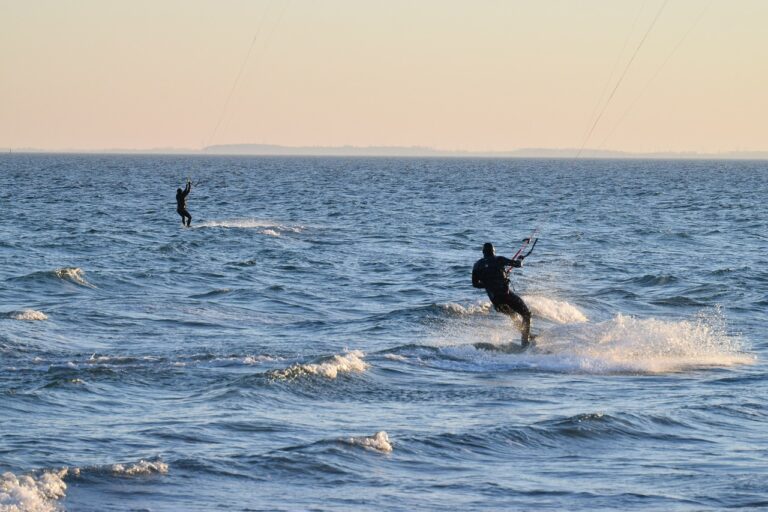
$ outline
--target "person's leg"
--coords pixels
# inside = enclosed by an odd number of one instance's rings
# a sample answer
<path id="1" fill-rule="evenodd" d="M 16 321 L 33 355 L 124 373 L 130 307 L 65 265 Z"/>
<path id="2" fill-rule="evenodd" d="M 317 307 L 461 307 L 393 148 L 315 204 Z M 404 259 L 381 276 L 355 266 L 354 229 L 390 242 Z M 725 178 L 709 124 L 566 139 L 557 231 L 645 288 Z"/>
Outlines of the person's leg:
<path id="1" fill-rule="evenodd" d="M 177 213 L 181 216 L 182 222 L 182 226 L 185 226 L 185 219 L 184 210 L 178 209 L 177 208 Z"/>
<path id="2" fill-rule="evenodd" d="M 509 304 L 510 308 L 521 316 L 523 323 L 521 334 L 522 334 L 521 338 L 523 346 L 528 345 L 530 341 L 531 313 L 529 309 L 523 300 L 519 296 L 511 292 L 509 294 L 507 303 Z"/>
<path id="3" fill-rule="evenodd" d="M 512 316 L 516 313 L 520 315 L 522 319 L 521 340 L 523 346 L 527 346 L 530 342 L 531 315 L 530 311 L 522 299 L 516 294 L 510 292 L 501 299 L 498 304 L 495 304 L 495 309 L 500 312 Z"/>
<path id="4" fill-rule="evenodd" d="M 185 209 L 183 213 L 183 214 L 186 219 L 186 226 L 190 228 L 192 217 L 186 209 Z"/>

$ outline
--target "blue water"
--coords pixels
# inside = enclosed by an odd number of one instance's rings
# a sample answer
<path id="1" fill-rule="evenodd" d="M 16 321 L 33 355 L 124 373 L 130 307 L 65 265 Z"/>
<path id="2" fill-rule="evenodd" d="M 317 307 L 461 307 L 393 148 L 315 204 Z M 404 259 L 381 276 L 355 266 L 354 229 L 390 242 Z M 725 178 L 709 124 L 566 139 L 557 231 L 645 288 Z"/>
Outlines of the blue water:
<path id="1" fill-rule="evenodd" d="M 0 511 L 386 510 L 712 510 L 768 507 L 768 378 L 767 374 L 768 292 L 768 166 L 765 162 L 307 158 L 36 155 L 1 155 L 0 161 Z M 541 240 L 512 281 L 533 312 L 537 347 L 521 355 L 479 350 L 472 343 L 504 344 L 520 339 L 513 321 L 491 310 L 484 293 L 471 287 L 470 270 L 486 240 L 509 257 L 536 226 Z M 173 197 L 188 175 L 198 184 L 188 198 L 193 228 L 182 229 Z"/>

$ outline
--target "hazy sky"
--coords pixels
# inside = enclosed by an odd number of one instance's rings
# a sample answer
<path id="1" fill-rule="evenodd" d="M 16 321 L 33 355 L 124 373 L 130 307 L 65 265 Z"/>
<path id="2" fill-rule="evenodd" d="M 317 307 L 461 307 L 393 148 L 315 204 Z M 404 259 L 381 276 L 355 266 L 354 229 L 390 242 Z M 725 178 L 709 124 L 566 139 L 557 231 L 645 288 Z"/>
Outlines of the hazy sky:
<path id="1" fill-rule="evenodd" d="M 528 147 L 579 148 L 594 125 L 585 147 L 634 151 L 689 151 L 768 150 L 768 0 L 577 0 L 0 0 L 0 147 L 60 149 L 143 148 L 171 147 L 196 149 L 210 144 L 257 143 L 304 146 L 371 145 L 425 146 L 463 150 L 505 150 Z M 626 67 L 662 6 L 661 14 L 630 65 Z M 626 69 L 610 102 L 602 109 Z"/>

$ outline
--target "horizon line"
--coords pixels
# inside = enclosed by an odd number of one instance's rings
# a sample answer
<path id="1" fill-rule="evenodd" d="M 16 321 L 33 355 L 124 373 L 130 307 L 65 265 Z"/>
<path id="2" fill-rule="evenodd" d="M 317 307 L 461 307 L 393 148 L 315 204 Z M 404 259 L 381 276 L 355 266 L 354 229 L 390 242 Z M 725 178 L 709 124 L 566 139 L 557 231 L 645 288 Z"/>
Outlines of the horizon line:
<path id="1" fill-rule="evenodd" d="M 425 146 L 388 146 L 380 145 L 358 146 L 349 145 L 335 146 L 294 146 L 274 144 L 240 143 L 210 145 L 199 148 L 182 148 L 166 147 L 144 148 L 115 148 L 87 149 L 77 148 L 57 149 L 26 147 L 15 148 L 6 146 L 9 154 L 139 154 L 168 155 L 245 156 L 333 156 L 390 157 L 445 157 L 526 158 L 595 159 L 692 159 L 737 160 L 752 159 L 759 160 L 768 159 L 768 150 L 731 150 L 714 152 L 684 151 L 651 151 L 645 152 L 620 150 L 582 149 L 580 157 L 578 148 L 521 148 L 509 150 L 468 150 L 442 149 Z"/>

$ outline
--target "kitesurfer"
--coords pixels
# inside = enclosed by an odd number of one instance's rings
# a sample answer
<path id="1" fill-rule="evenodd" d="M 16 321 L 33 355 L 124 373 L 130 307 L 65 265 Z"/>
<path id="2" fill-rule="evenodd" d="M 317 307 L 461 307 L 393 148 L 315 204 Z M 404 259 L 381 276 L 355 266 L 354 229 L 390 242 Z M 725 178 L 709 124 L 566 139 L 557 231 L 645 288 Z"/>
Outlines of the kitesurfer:
<path id="1" fill-rule="evenodd" d="M 523 320 L 521 342 L 523 347 L 527 347 L 530 343 L 531 313 L 523 300 L 516 294 L 509 289 L 509 273 L 512 267 L 522 267 L 522 261 L 525 256 L 521 255 L 514 259 L 496 255 L 493 243 L 487 242 L 483 246 L 483 257 L 475 263 L 472 272 L 472 283 L 475 288 L 485 288 L 489 298 L 497 311 L 511 316 L 515 313 L 519 314 Z"/>
<path id="2" fill-rule="evenodd" d="M 192 217 L 187 210 L 186 199 L 191 190 L 192 184 L 190 179 L 188 179 L 186 185 L 185 189 L 178 188 L 176 194 L 177 208 L 177 212 L 182 218 L 182 225 L 188 227 L 189 227 L 191 223 Z"/>

